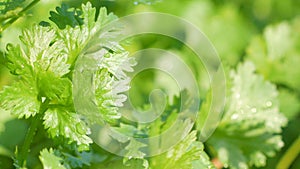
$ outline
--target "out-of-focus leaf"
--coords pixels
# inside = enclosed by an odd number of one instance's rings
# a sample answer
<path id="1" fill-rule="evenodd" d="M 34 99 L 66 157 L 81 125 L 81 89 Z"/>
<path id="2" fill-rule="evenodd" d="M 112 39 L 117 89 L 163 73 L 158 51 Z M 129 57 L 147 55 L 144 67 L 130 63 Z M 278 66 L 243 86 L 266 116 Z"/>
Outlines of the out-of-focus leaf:
<path id="1" fill-rule="evenodd" d="M 158 168 L 165 169 L 191 169 L 194 167 L 201 166 L 205 166 L 205 168 L 209 168 L 213 166 L 208 162 L 208 158 L 203 153 L 203 149 L 204 147 L 202 143 L 196 141 L 196 131 L 192 131 L 188 136 L 181 141 L 171 149 L 165 153 L 162 154 L 154 157 L 150 159 L 150 167 L 154 169 Z"/>
<path id="2" fill-rule="evenodd" d="M 211 145 L 216 152 L 220 160 L 224 165 L 234 169 L 241 168 L 249 168 L 252 166 L 260 167 L 265 165 L 267 157 L 274 156 L 276 151 L 277 151 L 283 146 L 283 142 L 279 133 L 281 133 L 281 127 L 287 124 L 287 120 L 279 111 L 279 107 L 277 98 L 278 94 L 274 85 L 264 80 L 263 77 L 254 73 L 255 69 L 254 65 L 250 62 L 246 62 L 239 65 L 236 72 L 234 70 L 231 74 L 231 80 L 232 86 L 227 100 L 225 114 L 216 131 L 208 141 L 208 144 Z"/>
<path id="3" fill-rule="evenodd" d="M 43 149 L 40 154 L 40 157 L 39 157 L 43 165 L 43 168 L 46 169 L 66 169 L 68 168 L 64 167 L 63 163 L 63 159 L 59 157 L 57 157 L 54 153 L 53 149 L 47 150 L 48 149 Z"/>
<path id="4" fill-rule="evenodd" d="M 264 36 L 260 36 L 253 38 L 247 50 L 247 59 L 249 59 L 255 63 L 257 67 L 257 71 L 262 74 L 268 79 L 273 82 L 287 87 L 299 92 L 300 78 L 300 69 L 296 69 L 300 60 L 299 40 L 300 38 L 300 19 L 296 17 L 291 23 L 283 22 L 275 25 L 271 25 L 267 27 L 264 31 Z"/>

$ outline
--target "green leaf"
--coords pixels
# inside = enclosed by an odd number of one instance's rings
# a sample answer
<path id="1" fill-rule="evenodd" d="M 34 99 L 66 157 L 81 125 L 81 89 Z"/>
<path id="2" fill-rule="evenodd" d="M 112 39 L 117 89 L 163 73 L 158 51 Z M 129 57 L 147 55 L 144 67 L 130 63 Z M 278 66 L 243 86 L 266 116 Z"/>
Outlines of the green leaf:
<path id="1" fill-rule="evenodd" d="M 52 148 L 48 150 L 47 149 L 43 149 L 40 153 L 40 157 L 39 157 L 42 163 L 44 169 L 66 169 L 66 167 L 64 167 L 62 163 L 63 159 L 59 157 L 57 157 L 54 153 L 53 149 Z"/>
<path id="2" fill-rule="evenodd" d="M 103 119 L 109 122 L 113 122 L 115 120 L 120 118 L 121 116 L 120 112 L 118 111 L 118 107 L 123 106 L 122 102 L 126 101 L 126 96 L 122 94 L 118 94 L 125 91 L 129 89 L 127 85 L 129 81 L 129 80 L 118 81 L 115 77 L 111 77 L 109 72 L 104 69 L 105 70 L 99 71 L 97 72 L 95 76 L 95 94 L 97 102 L 98 107 Z"/>
<path id="3" fill-rule="evenodd" d="M 226 112 L 223 118 L 223 122 L 231 122 L 231 123 L 244 121 L 243 125 L 254 125 L 258 123 L 264 123 L 267 131 L 276 133 L 281 132 L 281 127 L 285 125 L 287 119 L 279 112 L 278 93 L 275 86 L 269 82 L 264 80 L 263 77 L 254 73 L 255 67 L 252 62 L 247 62 L 239 65 L 236 72 L 232 71 L 231 73 L 232 85 L 231 92 L 226 105 Z"/>
<path id="4" fill-rule="evenodd" d="M 7 47 L 8 52 L 6 56 L 7 63 L 6 65 L 12 74 L 17 75 L 22 75 L 26 76 L 30 75 L 31 68 L 30 63 L 27 58 L 24 51 L 21 49 L 20 45 L 17 45 L 15 48 L 12 44 L 8 44 Z"/>
<path id="5" fill-rule="evenodd" d="M 30 73 L 36 74 L 41 71 L 44 72 L 50 72 L 54 73 L 57 77 L 61 77 L 69 72 L 70 65 L 67 62 L 68 57 L 64 50 L 65 50 L 65 46 L 62 40 L 57 39 L 56 32 L 48 27 L 44 27 L 35 25 L 30 29 L 25 30 L 20 38 L 25 46 L 22 54 L 27 53 L 22 57 L 26 58 L 28 64 L 32 67 L 33 71 Z M 19 56 L 15 56 L 16 60 Z"/>
<path id="6" fill-rule="evenodd" d="M 196 160 L 192 162 L 192 169 L 201 169 L 203 168 L 214 169 L 216 168 L 212 162 L 211 163 L 209 156 L 205 153 L 207 152 L 203 151 L 200 154 L 200 159 Z"/>
<path id="7" fill-rule="evenodd" d="M 93 142 L 92 141 L 88 136 L 90 134 L 90 130 L 86 124 L 82 120 L 79 115 L 63 107 L 56 107 L 48 109 L 45 113 L 43 120 L 44 118 L 44 125 L 45 127 L 53 138 L 57 137 L 62 136 L 69 139 L 69 142 L 76 142 L 80 147 L 81 145 L 81 150 L 87 149 L 88 145 Z"/>
<path id="8" fill-rule="evenodd" d="M 95 112 L 95 105 L 90 103 L 84 103 L 84 101 L 79 101 L 74 104 L 78 105 L 85 105 L 85 109 L 79 112 L 84 115 L 90 123 L 98 123 L 102 120 L 113 123 L 114 122 L 121 117 L 117 107 L 123 106 L 123 102 L 126 100 L 126 96 L 120 93 L 127 91 L 129 89 L 128 85 L 129 81 L 128 77 L 126 76 L 126 72 L 132 71 L 132 66 L 136 63 L 133 59 L 128 57 L 128 53 L 119 44 L 118 39 L 120 35 L 119 26 L 113 23 L 118 19 L 114 14 L 107 14 L 106 8 L 101 8 L 99 12 L 99 17 L 95 16 L 96 9 L 92 7 L 90 3 L 85 4 L 87 5 L 82 5 L 82 15 L 84 24 L 79 27 L 72 28 L 68 26 L 66 29 L 59 33 L 59 35 L 64 41 L 67 47 L 68 53 L 70 53 L 69 62 L 72 62 L 78 58 L 75 66 L 75 73 L 79 78 L 74 79 L 74 84 L 86 83 L 87 76 L 94 76 L 89 78 L 95 79 L 91 84 L 95 89 L 93 92 L 90 86 L 87 90 L 92 94 L 95 94 L 95 102 L 98 108 L 98 114 L 89 112 Z M 80 89 L 75 89 L 74 97 L 82 97 L 83 93 L 77 90 L 84 90 L 81 87 Z M 84 71 L 88 72 L 93 71 L 90 75 L 82 76 Z M 88 98 L 92 96 L 84 96 Z"/>
<path id="9" fill-rule="evenodd" d="M 19 117 L 20 118 L 24 118 L 22 117 L 28 118 L 32 116 L 35 116 L 39 111 L 41 102 L 37 98 L 38 92 L 36 88 L 35 89 L 34 84 L 27 84 L 24 82 L 15 82 L 13 85 L 9 86 L 5 86 L 3 90 L 0 93 L 0 106 L 4 109 Z"/>
<path id="10" fill-rule="evenodd" d="M 71 92 L 72 87 L 72 83 L 69 79 L 56 77 L 53 73 L 49 72 L 39 72 L 37 80 L 37 82 L 39 90 L 39 95 L 42 97 L 44 97 L 49 99 L 53 102 L 51 103 L 58 102 L 67 104 L 71 102 L 72 103 L 71 98 L 72 100 L 72 90 Z"/>
<path id="11" fill-rule="evenodd" d="M 268 54 L 268 57 L 272 60 L 280 59 L 280 58 L 284 57 L 284 56 L 288 50 L 290 50 L 293 46 L 294 41 L 293 43 L 291 36 L 292 36 L 290 26 L 286 23 L 282 23 L 274 27 L 270 27 L 272 26 L 267 27 L 264 32 L 264 38 L 266 42 Z"/>
<path id="12" fill-rule="evenodd" d="M 10 11 L 10 12 L 17 9 L 18 8 L 22 6 L 25 1 L 26 0 L 0 0 L 0 14 L 4 15 L 5 14 Z"/>
<path id="13" fill-rule="evenodd" d="M 254 65 L 250 62 L 246 62 L 239 65 L 236 72 L 232 70 L 230 82 L 232 85 L 228 94 L 228 97 L 224 116 L 217 129 L 208 142 L 217 153 L 219 160 L 226 166 L 230 166 L 230 168 L 248 168 L 252 166 L 260 167 L 265 165 L 267 156 L 270 157 L 275 155 L 275 152 L 283 146 L 283 142 L 278 134 L 281 132 L 281 128 L 287 123 L 287 119 L 279 112 L 279 107 L 277 98 L 278 94 L 275 86 L 263 79 L 263 77 L 254 73 L 255 69 Z"/>
<path id="14" fill-rule="evenodd" d="M 139 160 L 143 161 L 143 164 L 137 167 L 142 168 L 148 169 L 149 168 L 149 164 L 147 160 L 145 159 L 144 158 L 146 154 L 140 151 L 140 148 L 145 147 L 146 147 L 146 145 L 138 141 L 137 141 L 133 138 L 131 138 L 128 145 L 125 148 L 127 151 L 123 160 L 124 165 L 133 167 L 131 163 L 132 163 L 132 159 L 134 161 Z"/>
<path id="15" fill-rule="evenodd" d="M 56 7 L 56 11 L 58 12 L 51 11 L 50 14 L 51 15 L 49 19 L 55 23 L 60 29 L 65 29 L 67 25 L 74 27 L 78 25 L 82 25 L 83 23 L 83 21 L 81 17 L 80 19 L 81 12 L 77 10 L 73 9 L 70 9 L 67 5 L 63 3 L 61 7 Z"/>
<path id="16" fill-rule="evenodd" d="M 207 169 L 208 167 L 206 164 L 201 162 L 201 160 L 206 161 L 202 159 L 204 157 L 202 153 L 203 153 L 203 148 L 204 148 L 202 143 L 196 141 L 196 131 L 192 131 L 188 136 L 181 141 L 171 149 L 165 153 L 162 154 L 154 157 L 150 159 L 150 164 L 151 168 L 172 169 L 190 169 L 197 165 L 197 163 L 202 163 L 198 165 L 203 165 L 203 163 Z"/>
<path id="17" fill-rule="evenodd" d="M 75 155 L 63 152 L 60 155 L 60 157 L 63 157 L 65 165 L 68 165 L 70 169 L 71 168 L 83 168 L 85 166 L 90 166 L 93 154 L 94 156 L 96 155 L 91 152 L 76 152 L 76 154 Z"/>
<path id="18" fill-rule="evenodd" d="M 300 35 L 299 28 L 299 17 L 290 22 L 284 22 L 266 27 L 263 36 L 258 36 L 253 39 L 248 47 L 247 52 L 247 59 L 253 61 L 257 67 L 257 71 L 262 74 L 268 79 L 273 82 L 279 84 L 296 91 L 299 92 L 300 78 L 300 73 L 299 69 L 295 69 L 300 61 L 300 51 L 298 46 L 299 42 Z"/>
<path id="19" fill-rule="evenodd" d="M 43 27 L 35 25 L 30 29 L 24 30 L 20 38 L 25 47 L 21 48 L 20 46 L 7 45 L 8 54 L 7 55 L 8 65 L 7 65 L 11 72 L 16 75 L 20 75 L 24 78 L 28 78 L 27 81 L 34 81 L 40 72 L 48 72 L 53 73 L 56 77 L 60 77 L 68 73 L 70 67 L 67 63 L 67 56 L 64 51 L 65 49 L 64 45 L 61 40 L 56 39 L 55 31 L 48 27 Z"/>

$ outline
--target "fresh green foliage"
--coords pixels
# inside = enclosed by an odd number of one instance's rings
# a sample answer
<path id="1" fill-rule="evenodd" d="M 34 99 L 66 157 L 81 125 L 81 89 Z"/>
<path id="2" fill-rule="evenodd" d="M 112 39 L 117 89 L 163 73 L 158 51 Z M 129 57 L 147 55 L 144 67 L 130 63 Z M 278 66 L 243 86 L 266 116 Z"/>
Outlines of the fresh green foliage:
<path id="1" fill-rule="evenodd" d="M 19 10 L 19 9 L 23 4 L 26 1 L 24 0 L 18 0 L 14 1 L 10 0 L 1 0 L 0 3 L 0 14 L 4 15 L 3 16 L 10 12 L 11 13 L 12 13 L 17 10 Z"/>
<path id="2" fill-rule="evenodd" d="M 133 70 L 129 67 L 135 63 L 127 58 L 128 54 L 115 42 L 111 41 L 115 33 L 108 34 L 109 30 L 102 32 L 105 25 L 115 20 L 115 16 L 111 14 L 107 15 L 104 8 L 100 9 L 99 18 L 95 20 L 96 11 L 89 3 L 82 6 L 82 15 L 84 24 L 80 26 L 72 27 L 67 26 L 64 30 L 58 29 L 51 25 L 50 27 L 34 26 L 30 29 L 25 30 L 20 38 L 22 42 L 23 46 L 8 45 L 7 59 L 10 72 L 18 77 L 17 82 L 13 85 L 5 88 L 1 93 L 0 97 L 2 101 L 0 106 L 21 118 L 29 118 L 41 114 L 45 128 L 52 138 L 65 137 L 69 143 L 76 142 L 80 150 L 86 150 L 92 141 L 89 137 L 90 130 L 86 123 L 95 123 L 99 117 L 103 117 L 105 121 L 121 117 L 117 113 L 117 106 L 121 106 L 123 101 L 125 100 L 124 96 L 117 94 L 128 89 L 126 85 L 128 81 L 125 72 Z M 88 121 L 84 121 L 82 115 L 75 112 L 72 99 L 72 79 L 69 73 L 73 71 L 75 62 L 78 57 L 87 55 L 93 58 L 95 62 L 99 62 L 99 74 L 97 74 L 96 90 L 99 109 L 99 115 L 93 115 L 87 116 Z M 60 17 L 51 17 L 56 24 L 61 23 Z M 121 71 L 118 67 L 122 67 Z"/>
<path id="3" fill-rule="evenodd" d="M 50 13 L 51 17 L 49 19 L 57 24 L 57 26 L 61 29 L 65 29 L 67 25 L 74 27 L 78 25 L 82 25 L 83 23 L 82 18 L 80 18 L 81 13 L 79 12 L 81 11 L 76 11 L 75 9 L 71 11 L 70 11 L 69 7 L 65 4 L 62 4 L 62 6 L 56 8 L 57 13 L 52 11 Z"/>
<path id="4" fill-rule="evenodd" d="M 62 165 L 63 159 L 61 158 L 56 156 L 54 153 L 53 149 L 50 149 L 49 151 L 46 149 L 45 149 L 41 151 L 40 155 L 40 159 L 43 164 L 44 169 L 66 169 L 63 165 L 63 163 Z"/>
<path id="5" fill-rule="evenodd" d="M 26 1 L 26 0 L 1 0 L 0 3 L 0 34 L 8 27 L 16 21 L 21 17 L 39 1 L 40 0 L 34 0 L 26 6 L 25 7 Z"/>
<path id="6" fill-rule="evenodd" d="M 281 101 L 281 111 L 290 118 L 292 118 L 296 116 L 298 112 L 299 108 L 299 89 L 300 82 L 299 84 L 300 73 L 299 69 L 294 69 L 297 67 L 300 60 L 299 41 L 300 34 L 299 29 L 299 25 L 300 21 L 298 17 L 291 22 L 292 23 L 284 22 L 274 25 L 268 26 L 264 31 L 263 36 L 258 36 L 253 39 L 250 44 L 247 50 L 247 57 L 254 62 L 257 66 L 257 70 L 267 78 L 281 87 L 279 90 L 279 97 Z"/>
<path id="7" fill-rule="evenodd" d="M 167 152 L 157 156 L 152 159 L 151 159 L 150 163 L 152 167 L 152 168 L 171 169 L 185 169 L 200 168 L 198 167 L 203 166 L 206 168 L 213 168 L 213 165 L 211 164 L 203 151 L 204 146 L 201 142 L 197 142 L 196 139 L 196 131 L 192 131 L 190 134 L 179 143 Z"/>
<path id="8" fill-rule="evenodd" d="M 267 156 L 274 156 L 276 151 L 277 151 L 284 145 L 279 134 L 282 126 L 286 125 L 287 120 L 279 111 L 277 96 L 278 94 L 274 85 L 264 80 L 263 77 L 254 73 L 255 69 L 254 65 L 250 62 L 246 62 L 239 65 L 236 71 L 232 71 L 229 83 L 229 88 L 226 106 L 225 113 L 216 131 L 208 141 L 208 144 L 214 148 L 219 158 L 225 166 L 230 166 L 230 168 L 249 168 L 249 166 L 254 166 L 258 167 L 265 166 Z"/>
<path id="9" fill-rule="evenodd" d="M 90 168 L 131 169 L 191 169 L 214 168 L 275 168 L 278 160 L 287 149 L 287 152 L 279 162 L 277 168 L 299 168 L 296 163 L 292 167 L 292 162 L 299 152 L 299 139 L 292 145 L 293 139 L 300 137 L 298 128 L 300 107 L 300 69 L 297 69 L 300 62 L 300 19 L 292 15 L 299 14 L 298 3 L 277 0 L 245 2 L 227 2 L 203 0 L 199 1 L 161 0 L 100 1 L 92 0 L 83 5 L 81 1 L 67 1 L 43 18 L 50 18 L 40 22 L 38 9 L 31 10 L 40 0 L 0 0 L 0 34 L 20 34 L 19 43 L 10 43 L 5 39 L 0 39 L 7 47 L 1 51 L 1 63 L 8 69 L 0 68 L 0 76 L 7 70 L 11 73 L 13 81 L 0 91 L 0 168 L 35 168 L 56 169 Z M 202 137 L 210 128 L 208 114 L 212 108 L 211 104 L 213 96 L 207 80 L 205 66 L 195 60 L 194 53 L 181 43 L 175 42 L 162 36 L 141 40 L 131 39 L 129 45 L 119 42 L 124 25 L 117 22 L 119 17 L 106 11 L 113 11 L 121 16 L 143 11 L 150 11 L 176 14 L 193 23 L 204 32 L 216 47 L 224 66 L 227 79 L 227 97 L 223 116 L 214 133 L 205 141 Z M 190 93 L 183 89 L 174 96 L 162 97 L 155 99 L 148 97 L 153 87 L 152 81 L 160 75 L 145 73 L 145 77 L 133 79 L 138 88 L 129 91 L 132 101 L 139 111 L 146 112 L 153 106 L 166 103 L 162 114 L 150 123 L 136 123 L 123 117 L 120 110 L 127 98 L 124 93 L 130 89 L 128 73 L 133 71 L 137 61 L 129 56 L 130 52 L 152 47 L 158 47 L 184 56 L 183 60 L 191 66 L 198 82 L 202 100 L 197 119 L 193 121 L 183 116 L 181 105 L 191 103 Z M 124 158 L 106 151 L 93 142 L 93 125 L 110 125 L 111 129 L 123 135 L 108 135 L 124 147 L 122 151 Z M 175 145 L 166 149 L 180 128 L 188 134 Z M 148 157 L 145 152 L 153 152 L 158 149 L 167 150 L 160 154 Z M 144 142 L 139 138 L 147 138 L 159 136 L 158 142 Z M 79 92 L 75 85 L 89 83 L 89 87 L 81 86 L 84 92 Z M 94 94 L 94 98 L 74 100 L 85 96 L 89 92 Z M 188 30 L 175 30 L 188 38 Z M 32 19 L 37 22 L 33 25 L 25 24 Z M 17 21 L 21 18 L 25 26 L 20 26 Z M 6 84 L 11 81 L 3 81 L 1 76 L 0 84 Z M 134 118 L 139 119 L 141 115 L 133 113 Z M 277 12 L 286 13 L 281 16 L 275 16 Z M 107 139 L 102 134 L 98 139 Z M 274 156 L 283 147 L 278 157 Z M 168 129 L 171 134 L 163 135 Z M 91 79 L 85 78 L 92 73 Z M 293 145 L 289 149 L 283 146 Z M 34 15 L 26 15 L 31 11 Z"/>

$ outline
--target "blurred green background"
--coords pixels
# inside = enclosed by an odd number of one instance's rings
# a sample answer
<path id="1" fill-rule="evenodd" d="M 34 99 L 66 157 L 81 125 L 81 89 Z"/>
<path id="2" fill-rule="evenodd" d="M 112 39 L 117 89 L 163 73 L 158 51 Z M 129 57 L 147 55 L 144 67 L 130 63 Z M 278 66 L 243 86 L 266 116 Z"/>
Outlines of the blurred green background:
<path id="1" fill-rule="evenodd" d="M 281 151 L 273 158 L 268 159 L 267 166 L 263 168 L 273 169 L 281 157 L 295 140 L 299 137 L 300 111 L 300 70 L 299 66 L 300 62 L 300 1 L 294 0 L 247 0 L 243 1 L 239 0 L 224 1 L 220 0 L 105 0 L 93 0 L 92 3 L 98 9 L 103 6 L 107 7 L 109 12 L 112 12 L 120 17 L 139 12 L 160 12 L 172 14 L 183 18 L 197 26 L 211 41 L 217 50 L 224 65 L 230 67 L 234 67 L 240 62 L 246 60 L 251 60 L 256 64 L 257 72 L 261 74 L 268 80 L 276 84 L 279 91 L 280 107 L 280 111 L 288 117 L 289 121 L 283 132 L 283 138 L 285 145 Z M 41 20 L 49 21 L 49 12 L 53 10 L 63 2 L 72 7 L 80 7 L 81 4 L 88 1 L 65 1 L 41 0 L 41 1 L 9 27 L 1 34 L 0 45 L 1 53 L 0 64 L 0 90 L 4 86 L 11 83 L 13 77 L 9 73 L 5 67 L 5 63 L 3 54 L 7 43 L 19 43 L 18 37 L 21 33 L 21 29 L 33 24 L 38 24 Z M 14 145 L 22 142 L 27 125 L 25 121 L 14 120 L 7 112 L 0 110 L 0 162 L 11 161 L 10 157 L 14 151 Z M 151 47 L 166 49 L 185 56 L 190 56 L 185 58 L 199 74 L 200 85 L 207 88 L 201 69 L 204 68 L 193 67 L 193 53 L 183 45 L 167 37 L 160 37 L 153 35 L 149 35 L 141 37 L 136 37 L 133 43 L 125 48 L 132 52 Z M 296 169 L 300 168 L 300 158 L 299 155 L 290 168 Z M 132 92 L 139 92 L 144 93 L 147 97 L 147 87 Z M 151 80 L 152 76 L 150 72 L 145 79 L 139 80 L 146 82 Z M 143 97 L 137 99 L 137 104 L 145 104 L 147 100 L 143 101 Z M 31 1 L 20 0 L 20 7 L 24 6 Z"/>

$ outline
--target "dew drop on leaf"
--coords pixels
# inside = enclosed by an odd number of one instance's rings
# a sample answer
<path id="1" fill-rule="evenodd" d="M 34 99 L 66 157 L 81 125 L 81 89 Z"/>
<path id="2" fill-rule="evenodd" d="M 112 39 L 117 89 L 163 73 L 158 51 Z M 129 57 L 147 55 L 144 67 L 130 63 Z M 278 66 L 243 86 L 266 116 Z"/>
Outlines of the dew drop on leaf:
<path id="1" fill-rule="evenodd" d="M 257 109 L 256 108 L 252 108 L 251 111 L 251 112 L 256 113 L 257 111 Z"/>
<path id="2" fill-rule="evenodd" d="M 240 93 L 238 93 L 234 96 L 238 99 L 240 98 Z"/>
<path id="3" fill-rule="evenodd" d="M 232 120 L 234 120 L 238 118 L 238 114 L 233 114 L 231 117 Z"/>
<path id="4" fill-rule="evenodd" d="M 267 107 L 271 107 L 272 106 L 272 102 L 270 101 L 269 100 L 266 104 Z"/>

